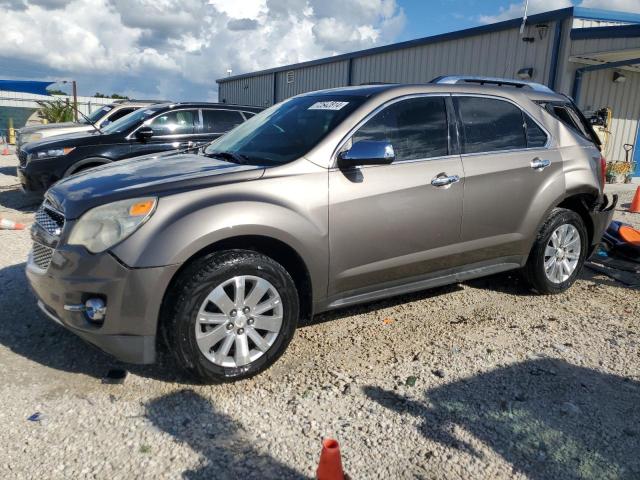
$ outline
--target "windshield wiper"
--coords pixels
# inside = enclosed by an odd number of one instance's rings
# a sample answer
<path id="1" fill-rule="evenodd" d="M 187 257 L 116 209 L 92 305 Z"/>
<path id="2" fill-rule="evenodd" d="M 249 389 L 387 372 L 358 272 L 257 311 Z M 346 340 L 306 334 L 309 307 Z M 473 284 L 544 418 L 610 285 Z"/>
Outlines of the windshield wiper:
<path id="1" fill-rule="evenodd" d="M 208 153 L 204 153 L 205 156 L 214 158 L 217 157 L 234 163 L 243 164 L 250 164 L 248 157 L 238 153 L 232 152 L 218 151 Z"/>
<path id="2" fill-rule="evenodd" d="M 94 128 L 97 132 L 101 134 L 103 133 L 101 129 L 77 108 L 72 104 L 71 105 L 71 106 L 77 113 L 78 114 L 82 116 L 84 120 Z"/>

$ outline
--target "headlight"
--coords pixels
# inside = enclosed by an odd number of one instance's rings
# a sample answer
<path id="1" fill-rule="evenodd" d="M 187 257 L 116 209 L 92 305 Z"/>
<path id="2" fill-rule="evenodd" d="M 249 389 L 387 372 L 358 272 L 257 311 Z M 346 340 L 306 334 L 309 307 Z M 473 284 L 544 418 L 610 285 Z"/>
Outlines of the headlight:
<path id="1" fill-rule="evenodd" d="M 33 133 L 31 134 L 26 134 L 21 136 L 21 140 L 23 144 L 25 143 L 37 141 L 42 139 L 44 134 L 40 133 Z"/>
<path id="2" fill-rule="evenodd" d="M 145 197 L 119 201 L 93 208 L 81 216 L 72 231 L 68 243 L 74 245 L 84 245 L 91 253 L 97 253 L 105 251 L 133 234 L 154 212 L 158 200 L 153 197 Z"/>
<path id="3" fill-rule="evenodd" d="M 29 153 L 26 160 L 42 159 L 56 157 L 64 156 L 72 152 L 76 147 L 63 147 L 59 148 L 46 150 Z"/>

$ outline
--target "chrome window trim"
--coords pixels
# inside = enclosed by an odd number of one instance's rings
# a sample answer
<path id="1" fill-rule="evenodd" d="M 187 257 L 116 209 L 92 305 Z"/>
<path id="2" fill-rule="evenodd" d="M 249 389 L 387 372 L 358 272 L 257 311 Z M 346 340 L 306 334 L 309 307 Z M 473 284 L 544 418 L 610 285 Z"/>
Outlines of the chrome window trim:
<path id="1" fill-rule="evenodd" d="M 520 110 L 522 113 L 527 115 L 547 136 L 547 140 L 544 146 L 540 147 L 530 147 L 510 149 L 500 150 L 490 150 L 481 152 L 467 153 L 461 153 L 460 156 L 463 157 L 500 153 L 504 153 L 523 152 L 537 150 L 549 150 L 553 137 L 545 127 L 533 116 L 530 113 L 515 102 L 507 98 L 501 96 L 472 93 L 453 93 L 450 97 L 468 97 L 487 98 L 510 103 Z M 460 143 L 462 148 L 462 140 L 460 137 Z M 525 142 L 526 140 L 526 129 L 525 131 Z M 455 122 L 459 123 L 457 118 Z"/>
<path id="2" fill-rule="evenodd" d="M 432 97 L 443 97 L 441 98 L 451 97 L 451 93 L 418 93 L 405 95 L 391 99 L 377 107 L 368 114 L 349 131 L 338 144 L 337 148 L 335 148 L 332 157 L 331 165 L 329 167 L 330 170 L 337 168 L 338 155 L 343 147 L 362 126 L 378 113 L 389 106 L 402 101 L 415 98 Z M 450 155 L 398 161 L 395 161 L 389 165 L 397 165 L 412 162 L 410 163 L 429 161 L 436 159 L 448 158 L 453 157 L 459 157 L 456 154 Z M 447 119 L 447 130 L 448 128 L 448 117 Z M 377 167 L 381 165 L 371 165 Z M 446 134 L 449 136 L 448 129 Z M 445 114 L 446 112 L 446 103 L 445 105 Z"/>

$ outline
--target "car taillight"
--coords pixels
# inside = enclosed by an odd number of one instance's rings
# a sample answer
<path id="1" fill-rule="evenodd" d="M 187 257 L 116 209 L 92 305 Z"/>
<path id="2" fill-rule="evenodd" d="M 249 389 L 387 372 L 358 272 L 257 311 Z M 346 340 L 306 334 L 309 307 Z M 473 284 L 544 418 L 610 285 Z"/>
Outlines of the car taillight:
<path id="1" fill-rule="evenodd" d="M 605 157 L 601 155 L 600 159 L 600 163 L 601 173 L 600 171 L 601 177 L 601 185 L 604 190 L 605 183 L 606 181 L 606 174 L 607 162 Z"/>

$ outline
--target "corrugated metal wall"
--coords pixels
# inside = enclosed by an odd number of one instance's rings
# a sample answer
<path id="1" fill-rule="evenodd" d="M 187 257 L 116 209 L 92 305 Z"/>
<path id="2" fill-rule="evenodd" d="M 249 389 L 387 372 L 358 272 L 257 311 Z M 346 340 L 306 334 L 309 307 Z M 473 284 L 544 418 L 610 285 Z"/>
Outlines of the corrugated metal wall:
<path id="1" fill-rule="evenodd" d="M 640 73 L 625 71 L 624 75 L 628 78 L 625 83 L 616 83 L 612 82 L 613 70 L 604 70 L 594 72 L 585 73 L 579 105 L 582 110 L 591 110 L 609 106 L 613 111 L 613 119 L 610 128 L 612 135 L 609 145 L 604 153 L 608 160 L 625 160 L 623 144 L 636 142 L 636 133 L 640 116 Z"/>
<path id="2" fill-rule="evenodd" d="M 627 49 L 640 49 L 640 37 L 624 37 L 622 38 L 583 39 L 577 39 L 572 41 L 571 50 L 571 56 L 584 56 L 588 53 L 595 53 L 612 52 Z"/>
<path id="3" fill-rule="evenodd" d="M 573 28 L 588 28 L 597 27 L 612 26 L 625 25 L 629 24 L 628 22 L 610 21 L 593 19 L 573 18 Z"/>
<path id="4" fill-rule="evenodd" d="M 296 95 L 307 92 L 322 89 L 344 86 L 348 84 L 348 76 L 349 60 L 343 60 L 325 64 L 295 69 L 289 71 L 277 72 L 276 77 L 277 86 L 276 97 L 278 102 Z M 292 72 L 293 81 L 288 84 L 288 72 Z"/>
<path id="5" fill-rule="evenodd" d="M 523 36 L 534 38 L 533 43 L 523 42 L 517 29 L 512 29 L 459 39 L 446 41 L 353 59 L 353 83 L 380 82 L 425 83 L 439 75 L 462 74 L 507 77 L 515 77 L 519 68 L 534 67 L 534 80 L 544 83 L 548 80 L 554 31 L 551 23 L 541 39 L 539 30 L 532 26 L 526 28 Z"/>
<path id="6" fill-rule="evenodd" d="M 274 74 L 263 74 L 221 83 L 219 87 L 219 101 L 234 104 L 260 106 L 270 106 L 273 102 L 273 95 L 274 89 L 273 85 L 274 79 Z"/>
<path id="7" fill-rule="evenodd" d="M 532 43 L 523 42 L 517 28 L 470 37 L 353 58 L 351 85 L 374 82 L 384 82 L 425 83 L 440 75 L 455 74 L 466 74 L 508 77 L 515 77 L 519 68 L 534 67 L 534 80 L 544 83 L 548 81 L 552 55 L 554 25 L 551 21 L 544 33 L 534 26 L 528 26 L 523 36 L 535 39 Z M 273 96 L 273 81 L 275 76 L 277 102 L 304 92 L 347 85 L 349 76 L 349 60 L 341 60 L 320 65 L 292 68 L 293 82 L 287 84 L 287 71 L 283 71 L 227 81 L 220 83 L 219 99 L 230 103 L 264 106 L 271 104 Z"/>

